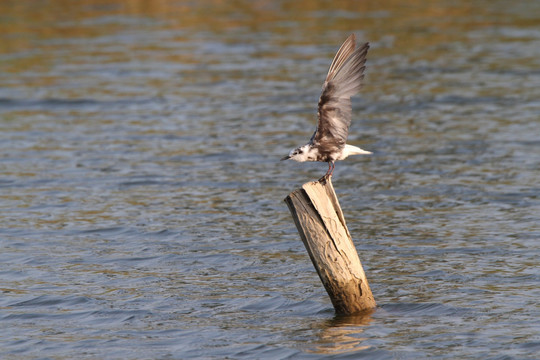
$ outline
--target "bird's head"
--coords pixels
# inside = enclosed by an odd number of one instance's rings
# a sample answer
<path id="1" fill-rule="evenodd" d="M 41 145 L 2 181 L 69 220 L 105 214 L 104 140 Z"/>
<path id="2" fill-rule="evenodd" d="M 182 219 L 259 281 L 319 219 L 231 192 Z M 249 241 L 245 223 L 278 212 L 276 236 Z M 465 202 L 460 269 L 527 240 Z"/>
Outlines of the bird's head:
<path id="1" fill-rule="evenodd" d="M 311 156 L 310 151 L 310 146 L 311 145 L 308 144 L 301 146 L 294 149 L 290 151 L 289 155 L 285 156 L 286 157 L 281 158 L 281 161 L 291 159 L 300 162 L 309 161 Z"/>

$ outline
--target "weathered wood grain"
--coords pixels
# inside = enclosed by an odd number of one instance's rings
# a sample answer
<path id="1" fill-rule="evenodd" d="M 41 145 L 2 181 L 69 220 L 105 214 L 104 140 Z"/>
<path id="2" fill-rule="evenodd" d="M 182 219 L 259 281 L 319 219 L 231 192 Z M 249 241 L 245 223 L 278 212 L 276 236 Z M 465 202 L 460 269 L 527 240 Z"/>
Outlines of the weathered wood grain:
<path id="1" fill-rule="evenodd" d="M 289 208 L 301 238 L 337 313 L 344 314 L 353 314 L 369 309 L 374 308 L 376 304 L 355 247 L 346 225 L 344 217 L 332 184 L 329 177 L 324 181 L 305 183 L 300 189 L 295 190 L 288 195 L 285 200 Z"/>

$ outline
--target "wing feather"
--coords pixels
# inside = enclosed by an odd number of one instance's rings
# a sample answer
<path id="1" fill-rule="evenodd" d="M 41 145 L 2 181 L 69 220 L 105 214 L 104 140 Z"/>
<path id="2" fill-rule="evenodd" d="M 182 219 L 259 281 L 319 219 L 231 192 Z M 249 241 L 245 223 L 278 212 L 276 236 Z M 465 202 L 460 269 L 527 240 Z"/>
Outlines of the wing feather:
<path id="1" fill-rule="evenodd" d="M 351 34 L 344 42 L 339 49 L 334 58 L 331 64 L 325 81 L 329 81 L 332 77 L 337 69 L 339 69 L 343 64 L 349 57 L 352 52 L 354 51 L 356 43 L 356 38 L 354 34 Z"/>
<path id="2" fill-rule="evenodd" d="M 366 57 L 369 47 L 369 43 L 365 43 L 360 47 L 355 49 L 355 36 L 353 34 L 347 38 L 338 51 L 332 62 L 326 79 L 324 83 L 318 106 L 318 125 L 316 130 L 311 139 L 312 144 L 320 145 L 319 149 L 326 149 L 329 153 L 337 151 L 344 147 L 348 134 L 349 127 L 351 122 L 352 112 L 350 97 L 358 93 L 361 87 L 364 76 Z"/>

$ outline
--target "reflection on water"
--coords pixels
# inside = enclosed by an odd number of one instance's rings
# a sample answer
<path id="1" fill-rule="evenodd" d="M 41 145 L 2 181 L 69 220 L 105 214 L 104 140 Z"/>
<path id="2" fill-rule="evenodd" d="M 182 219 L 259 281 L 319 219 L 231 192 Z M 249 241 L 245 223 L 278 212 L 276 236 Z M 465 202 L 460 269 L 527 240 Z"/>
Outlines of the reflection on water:
<path id="1" fill-rule="evenodd" d="M 376 309 L 372 309 L 359 314 L 344 316 L 337 316 L 330 320 L 327 320 L 321 328 L 317 341 L 309 345 L 308 352 L 312 353 L 332 355 L 333 354 L 356 353 L 360 352 L 364 350 L 370 349 L 370 345 L 362 345 L 368 339 L 361 336 L 368 325 L 373 321 L 372 316 Z"/>
<path id="2" fill-rule="evenodd" d="M 0 356 L 7 358 L 175 358 L 190 359 L 373 358 L 534 358 L 538 351 L 539 246 L 538 197 L 540 86 L 540 3 L 529 0 L 510 5 L 500 1 L 422 2 L 418 1 L 248 2 L 100 1 L 50 1 L 46 3 L 0 2 L 0 263 L 0 320 Z M 351 31 L 372 44 L 363 94 L 353 100 L 354 117 L 349 142 L 374 152 L 373 156 L 338 162 L 333 181 L 379 308 L 374 313 L 353 317 L 336 317 L 282 200 L 292 189 L 323 174 L 326 164 L 283 164 L 277 160 L 312 133 L 320 88 L 332 55 Z"/>

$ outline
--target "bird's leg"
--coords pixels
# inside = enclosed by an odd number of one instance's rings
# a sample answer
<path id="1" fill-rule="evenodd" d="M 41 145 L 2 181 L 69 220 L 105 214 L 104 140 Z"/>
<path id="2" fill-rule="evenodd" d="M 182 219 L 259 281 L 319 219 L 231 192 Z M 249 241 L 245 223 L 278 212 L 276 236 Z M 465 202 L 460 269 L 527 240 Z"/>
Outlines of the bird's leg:
<path id="1" fill-rule="evenodd" d="M 321 182 L 325 183 L 327 178 L 331 177 L 333 173 L 335 167 L 335 163 L 333 161 L 329 161 L 328 163 L 329 167 L 328 170 L 325 175 L 318 180 L 320 182 Z"/>
<path id="2" fill-rule="evenodd" d="M 331 161 L 328 162 L 329 167 L 327 173 L 326 172 L 325 176 L 331 176 L 333 172 L 334 166 L 333 167 L 334 163 Z"/>
<path id="3" fill-rule="evenodd" d="M 328 162 L 329 166 L 327 173 L 326 172 L 325 176 L 332 176 L 333 172 L 335 168 L 335 163 L 332 161 L 330 161 Z"/>

